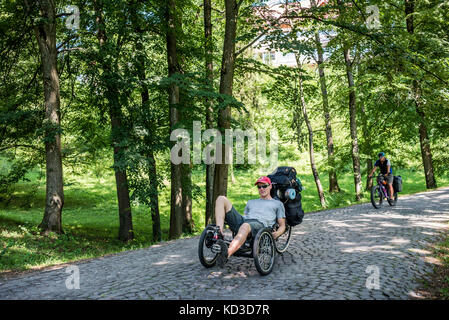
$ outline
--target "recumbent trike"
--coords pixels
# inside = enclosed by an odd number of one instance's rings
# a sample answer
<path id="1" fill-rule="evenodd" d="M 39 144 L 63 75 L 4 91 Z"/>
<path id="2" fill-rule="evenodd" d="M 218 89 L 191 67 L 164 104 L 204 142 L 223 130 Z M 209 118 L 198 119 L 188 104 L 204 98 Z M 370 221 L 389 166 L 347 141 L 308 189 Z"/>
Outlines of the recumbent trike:
<path id="1" fill-rule="evenodd" d="M 291 167 L 279 167 L 269 176 L 273 185 L 271 197 L 284 203 L 286 218 L 287 216 L 285 232 L 276 239 L 273 238 L 272 232 L 277 230 L 279 226 L 277 223 L 270 227 L 260 229 L 255 236 L 249 235 L 245 242 L 232 256 L 253 258 L 257 271 L 262 275 L 266 275 L 272 272 L 276 253 L 282 253 L 286 251 L 291 241 L 292 227 L 302 222 L 304 214 L 301 204 L 301 197 L 302 185 L 299 179 L 296 178 L 296 170 Z M 218 239 L 219 227 L 213 224 L 209 224 L 204 230 L 200 236 L 198 250 L 199 259 L 202 265 L 207 268 L 215 266 L 220 250 L 220 246 L 216 243 Z M 231 240 L 225 236 L 223 240 L 228 247 L 235 235 L 233 231 Z"/>

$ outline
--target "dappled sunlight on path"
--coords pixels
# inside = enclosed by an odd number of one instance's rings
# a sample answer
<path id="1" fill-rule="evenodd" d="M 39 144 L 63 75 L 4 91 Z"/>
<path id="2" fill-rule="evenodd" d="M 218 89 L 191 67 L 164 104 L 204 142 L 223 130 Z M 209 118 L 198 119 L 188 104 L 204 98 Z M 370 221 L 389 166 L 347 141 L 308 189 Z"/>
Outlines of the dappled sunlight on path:
<path id="1" fill-rule="evenodd" d="M 0 281 L 0 298 L 5 299 L 233 299 L 405 299 L 416 297 L 417 280 L 431 271 L 435 261 L 427 244 L 436 241 L 440 233 L 448 229 L 449 215 L 449 187 L 438 190 L 400 198 L 396 207 L 385 206 L 378 210 L 367 204 L 311 213 L 306 215 L 302 224 L 294 228 L 290 248 L 282 255 L 277 255 L 273 272 L 265 277 L 259 275 L 251 258 L 231 257 L 223 270 L 216 267 L 207 270 L 200 263 L 197 255 L 198 237 L 161 243 L 148 248 L 125 252 L 76 264 L 80 272 L 80 289 L 68 290 L 65 284 L 68 276 L 65 268 L 33 273 L 13 279 Z M 378 272 L 378 288 L 367 287 L 373 269 Z"/>

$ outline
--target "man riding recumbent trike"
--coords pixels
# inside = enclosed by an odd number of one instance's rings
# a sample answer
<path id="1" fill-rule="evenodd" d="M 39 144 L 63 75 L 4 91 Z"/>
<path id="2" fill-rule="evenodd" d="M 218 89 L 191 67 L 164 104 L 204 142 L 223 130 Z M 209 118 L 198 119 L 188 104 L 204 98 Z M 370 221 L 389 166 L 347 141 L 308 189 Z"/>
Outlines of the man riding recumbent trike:
<path id="1" fill-rule="evenodd" d="M 302 184 L 296 177 L 296 170 L 291 167 L 279 167 L 270 175 L 260 177 L 256 182 L 260 198 L 248 200 L 244 211 L 245 215 L 241 216 L 225 196 L 218 196 L 215 205 L 215 224 L 208 225 L 201 234 L 198 251 L 201 264 L 208 268 L 218 265 L 223 267 L 231 255 L 245 257 L 254 258 L 256 268 L 261 275 L 267 275 L 273 270 L 275 253 L 282 253 L 286 251 L 290 243 L 292 227 L 301 223 L 304 215 L 301 203 Z M 232 232 L 232 239 L 225 238 L 223 231 L 226 222 Z"/>

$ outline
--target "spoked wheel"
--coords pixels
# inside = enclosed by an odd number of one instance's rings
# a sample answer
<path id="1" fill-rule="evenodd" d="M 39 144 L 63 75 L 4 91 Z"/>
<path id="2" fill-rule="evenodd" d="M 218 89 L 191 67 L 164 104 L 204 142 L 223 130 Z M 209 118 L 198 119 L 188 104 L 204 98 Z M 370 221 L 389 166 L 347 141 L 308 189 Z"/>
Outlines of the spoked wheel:
<path id="1" fill-rule="evenodd" d="M 264 228 L 258 232 L 254 240 L 253 245 L 253 255 L 256 268 L 261 275 L 265 275 L 270 274 L 272 270 L 274 265 L 274 261 L 275 255 L 276 250 L 273 237 L 269 228 Z"/>
<path id="2" fill-rule="evenodd" d="M 289 245 L 291 238 L 291 227 L 287 224 L 286 223 L 286 228 L 284 233 L 275 240 L 276 251 L 279 253 L 282 253 L 286 251 Z"/>
<path id="3" fill-rule="evenodd" d="M 376 185 L 372 187 L 371 192 L 371 202 L 373 206 L 377 209 L 378 209 L 382 206 L 383 196 L 382 192 L 379 185 Z"/>
<path id="4" fill-rule="evenodd" d="M 202 265 L 207 268 L 213 267 L 216 263 L 217 258 L 219 254 L 212 252 L 212 246 L 213 242 L 212 241 L 215 225 L 208 225 L 203 231 L 200 237 L 199 242 L 198 251 L 199 259 Z"/>
<path id="5" fill-rule="evenodd" d="M 393 201 L 391 201 L 389 200 L 388 202 L 390 206 L 395 206 L 397 202 L 398 196 L 397 192 L 394 192 L 393 197 Z"/>

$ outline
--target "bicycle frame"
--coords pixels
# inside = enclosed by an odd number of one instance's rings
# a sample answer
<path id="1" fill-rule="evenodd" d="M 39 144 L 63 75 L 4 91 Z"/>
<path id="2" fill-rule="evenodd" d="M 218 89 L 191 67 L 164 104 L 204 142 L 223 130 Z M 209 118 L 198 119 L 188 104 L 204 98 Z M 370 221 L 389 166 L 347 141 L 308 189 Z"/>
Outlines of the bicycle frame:
<path id="1" fill-rule="evenodd" d="M 388 192 L 383 183 L 385 180 L 383 175 L 379 175 L 377 178 L 377 182 L 380 188 L 379 187 L 381 194 L 380 193 L 379 196 L 384 198 L 388 198 Z"/>
<path id="2" fill-rule="evenodd" d="M 371 202 L 373 206 L 377 209 L 379 209 L 382 205 L 382 200 L 387 199 L 389 205 L 391 206 L 395 206 L 397 201 L 397 193 L 395 192 L 394 191 L 393 195 L 389 195 L 390 190 L 387 186 L 387 180 L 384 175 L 380 174 L 381 175 L 378 175 L 376 180 L 377 184 L 372 186 L 371 191 Z"/>

